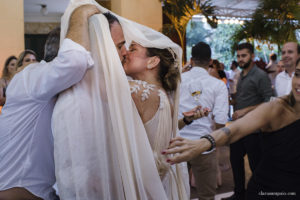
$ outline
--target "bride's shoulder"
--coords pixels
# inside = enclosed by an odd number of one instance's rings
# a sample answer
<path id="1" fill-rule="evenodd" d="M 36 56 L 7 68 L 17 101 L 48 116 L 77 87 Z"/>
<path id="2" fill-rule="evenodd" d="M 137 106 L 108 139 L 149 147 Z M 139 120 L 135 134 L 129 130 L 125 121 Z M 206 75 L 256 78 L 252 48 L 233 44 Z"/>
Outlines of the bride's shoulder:
<path id="1" fill-rule="evenodd" d="M 159 91 L 157 87 L 155 85 L 147 83 L 147 82 L 139 80 L 130 80 L 129 83 L 130 87 L 130 91 L 132 95 L 133 98 L 138 98 L 139 100 L 143 102 L 147 100 L 151 100 L 154 97 L 158 97 L 159 95 Z"/>
<path id="2" fill-rule="evenodd" d="M 158 109 L 160 105 L 160 91 L 155 85 L 151 84 L 148 83 L 144 81 L 135 80 L 133 81 L 129 81 L 131 94 L 132 98 L 141 117 L 143 122 L 145 123 L 150 120 L 154 116 Z"/>

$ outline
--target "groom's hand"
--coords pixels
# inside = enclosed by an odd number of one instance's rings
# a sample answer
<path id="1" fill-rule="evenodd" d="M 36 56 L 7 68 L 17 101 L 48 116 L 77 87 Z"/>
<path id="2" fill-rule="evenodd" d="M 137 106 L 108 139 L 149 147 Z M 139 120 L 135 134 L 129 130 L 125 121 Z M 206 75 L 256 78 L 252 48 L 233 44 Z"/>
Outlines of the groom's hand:
<path id="1" fill-rule="evenodd" d="M 79 7 L 74 10 L 71 16 L 71 21 L 74 18 L 87 19 L 93 15 L 95 14 L 99 14 L 100 12 L 100 11 L 96 6 L 91 4 L 86 4 L 88 5 L 83 5 Z"/>
<path id="2" fill-rule="evenodd" d="M 86 50 L 90 50 L 90 45 L 88 29 L 88 20 L 92 15 L 100 13 L 100 11 L 95 5 L 87 4 L 89 5 L 84 5 L 79 7 L 74 10 L 70 18 L 70 21 L 68 31 L 66 37 L 70 39 L 84 47 Z"/>

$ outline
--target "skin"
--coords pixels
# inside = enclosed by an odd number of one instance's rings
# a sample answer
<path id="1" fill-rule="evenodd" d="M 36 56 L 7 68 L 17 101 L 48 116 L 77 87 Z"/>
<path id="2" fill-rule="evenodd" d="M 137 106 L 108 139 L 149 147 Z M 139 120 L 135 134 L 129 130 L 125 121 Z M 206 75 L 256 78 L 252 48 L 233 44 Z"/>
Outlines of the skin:
<path id="1" fill-rule="evenodd" d="M 70 21 L 69 27 L 66 38 L 68 38 L 79 44 L 88 50 L 90 50 L 90 45 L 89 47 L 90 41 L 89 42 L 88 23 L 88 18 L 93 15 L 101 12 L 93 5 L 84 5 L 75 9 L 71 16 Z M 41 200 L 41 198 L 39 198 L 32 194 L 24 188 L 12 188 L 4 191 L 0 191 L 0 200 L 4 199 L 7 200 Z"/>
<path id="2" fill-rule="evenodd" d="M 90 44 L 88 28 L 88 18 L 95 14 L 99 14 L 100 12 L 96 6 L 92 5 L 84 5 L 75 9 L 71 16 L 69 26 L 68 32 L 66 36 L 66 38 L 68 38 L 79 44 L 89 51 L 90 49 Z"/>
<path id="3" fill-rule="evenodd" d="M 129 48 L 129 51 L 127 52 L 126 59 L 123 66 L 126 74 L 136 80 L 142 80 L 148 82 L 149 84 L 153 84 L 162 88 L 161 83 L 158 79 L 157 81 L 157 76 L 159 68 L 160 58 L 156 56 L 150 57 L 147 56 L 147 49 L 144 47 L 134 42 L 133 42 Z"/>
<path id="4" fill-rule="evenodd" d="M 229 143 L 232 143 L 250 134 L 255 130 L 261 129 L 265 132 L 270 132 L 278 130 L 294 122 L 300 118 L 300 63 L 296 67 L 296 71 L 292 81 L 292 92 L 294 95 L 296 102 L 293 107 L 287 106 L 282 99 L 278 99 L 274 101 L 268 102 L 261 105 L 256 109 L 251 112 L 243 118 L 236 121 L 232 123 L 227 127 L 230 131 L 229 135 L 222 130 L 218 130 L 211 133 L 215 140 L 217 146 L 222 146 Z M 179 137 L 172 139 L 170 147 L 161 153 L 164 154 L 176 154 L 170 158 L 166 161 L 172 163 L 177 163 L 190 160 L 197 156 L 201 153 L 207 151 L 211 146 L 210 142 L 206 139 L 194 140 L 189 140 Z"/>
<path id="5" fill-rule="evenodd" d="M 6 98 L 4 96 L 3 92 L 3 88 L 5 88 L 5 84 L 3 80 L 4 79 L 0 79 L 0 106 L 3 106 L 5 104 Z"/>
<path id="6" fill-rule="evenodd" d="M 7 67 L 9 73 L 12 74 L 16 72 L 16 66 L 17 60 L 16 59 L 12 59 L 9 63 Z"/>
<path id="7" fill-rule="evenodd" d="M 206 108 L 202 108 L 202 106 L 198 106 L 193 109 L 189 111 L 185 112 L 182 113 L 184 117 L 188 122 L 199 119 L 200 118 L 209 116 L 208 115 L 210 111 L 211 113 L 210 109 Z M 185 126 L 186 126 L 185 121 L 184 123 L 183 118 L 182 118 L 178 120 L 178 128 L 181 129 Z"/>
<path id="8" fill-rule="evenodd" d="M 276 72 L 277 74 L 283 71 L 284 69 L 283 61 L 280 60 L 277 64 L 276 68 Z"/>
<path id="9" fill-rule="evenodd" d="M 125 41 L 123 32 L 122 28 L 120 24 L 116 22 L 114 22 L 114 23 L 110 25 L 110 30 L 112 38 L 117 50 L 119 56 L 122 63 L 123 65 L 124 63 L 127 52 L 126 48 L 125 47 Z"/>
<path id="10" fill-rule="evenodd" d="M 22 64 L 22 66 L 26 66 L 31 63 L 36 62 L 36 57 L 32 54 L 26 54 L 23 59 Z"/>
<path id="11" fill-rule="evenodd" d="M 288 42 L 283 45 L 282 52 L 282 61 L 285 69 L 288 73 L 291 76 L 295 69 L 296 62 L 297 60 L 300 56 L 297 51 L 297 43 L 293 42 Z"/>
<path id="12" fill-rule="evenodd" d="M 243 74 L 244 76 L 247 75 L 248 72 L 253 68 L 254 64 L 253 60 L 254 58 L 254 54 L 253 54 L 247 49 L 242 49 L 237 51 L 237 61 L 239 65 L 243 70 Z"/>
<path id="13" fill-rule="evenodd" d="M 146 48 L 134 42 L 133 42 L 129 48 L 129 51 L 127 52 L 123 67 L 126 74 L 131 77 L 135 80 L 140 80 L 145 81 L 150 84 L 156 85 L 156 89 L 151 92 L 147 101 L 141 101 L 141 94 L 142 90 L 140 90 L 136 93 L 132 93 L 132 98 L 135 104 L 144 124 L 148 121 L 153 118 L 159 106 L 160 99 L 158 95 L 158 89 L 164 90 L 160 81 L 157 77 L 158 73 L 158 70 L 160 66 L 160 59 L 156 56 L 148 57 Z M 135 83 L 129 82 L 130 85 Z"/>
<path id="14" fill-rule="evenodd" d="M 214 65 L 213 64 L 213 68 L 209 68 L 208 71 L 209 74 L 214 77 L 218 79 L 220 79 L 220 77 L 218 73 L 218 71 Z"/>

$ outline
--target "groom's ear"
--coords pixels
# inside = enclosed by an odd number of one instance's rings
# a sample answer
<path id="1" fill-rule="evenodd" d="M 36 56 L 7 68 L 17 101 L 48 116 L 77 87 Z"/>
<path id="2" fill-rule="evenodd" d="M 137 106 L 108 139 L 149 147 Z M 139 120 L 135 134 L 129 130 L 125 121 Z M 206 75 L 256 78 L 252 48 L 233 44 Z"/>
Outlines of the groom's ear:
<path id="1" fill-rule="evenodd" d="M 158 66 L 160 62 L 160 58 L 157 56 L 152 56 L 154 57 L 150 57 L 147 64 L 147 69 L 153 69 Z"/>

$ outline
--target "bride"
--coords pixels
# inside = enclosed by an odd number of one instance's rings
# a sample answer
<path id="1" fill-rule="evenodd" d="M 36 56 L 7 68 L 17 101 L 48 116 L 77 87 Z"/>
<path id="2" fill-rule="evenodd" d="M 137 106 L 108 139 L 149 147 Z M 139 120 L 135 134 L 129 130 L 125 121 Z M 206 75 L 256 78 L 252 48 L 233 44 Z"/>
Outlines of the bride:
<path id="1" fill-rule="evenodd" d="M 102 14 L 89 19 L 89 29 L 91 41 L 91 53 L 95 63 L 93 69 L 89 70 L 80 83 L 60 94 L 54 109 L 52 120 L 56 174 L 59 192 L 62 199 L 87 199 L 91 200 L 102 199 L 163 199 L 188 199 L 184 166 L 180 165 L 169 166 L 159 152 L 167 146 L 171 138 L 177 135 L 178 125 L 177 115 L 178 111 L 178 88 L 180 73 L 182 52 L 180 47 L 162 34 L 149 28 L 118 16 L 127 43 L 131 45 L 123 68 L 110 33 L 109 24 Z M 108 11 L 92 0 L 72 0 L 62 19 L 61 28 L 61 39 L 65 36 L 66 29 L 70 15 L 75 8 L 86 3 L 91 3 L 96 5 L 103 14 Z M 128 83 L 125 72 L 134 79 Z"/>
<path id="2" fill-rule="evenodd" d="M 167 194 L 168 199 L 178 199 L 180 195 L 177 190 L 180 190 L 180 185 L 177 185 L 175 173 L 174 169 L 166 162 L 166 158 L 161 153 L 168 145 L 173 136 L 172 118 L 174 111 L 174 105 L 169 101 L 168 93 L 174 92 L 177 88 L 177 83 L 181 76 L 177 65 L 176 67 L 176 55 L 168 49 L 146 48 L 133 41 L 127 54 L 124 65 L 123 65 L 126 75 L 130 76 L 133 80 L 129 81 L 131 94 L 137 109 L 145 127 L 150 144 L 153 151 L 154 157 L 160 178 L 162 179 L 164 188 Z M 172 188 L 176 188 L 175 192 Z"/>

